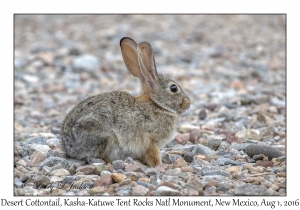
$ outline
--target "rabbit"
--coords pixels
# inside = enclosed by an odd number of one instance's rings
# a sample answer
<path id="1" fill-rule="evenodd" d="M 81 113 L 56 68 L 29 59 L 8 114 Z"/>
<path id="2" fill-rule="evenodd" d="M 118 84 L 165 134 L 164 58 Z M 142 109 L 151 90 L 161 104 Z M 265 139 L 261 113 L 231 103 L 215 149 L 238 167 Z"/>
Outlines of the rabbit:
<path id="1" fill-rule="evenodd" d="M 144 41 L 137 44 L 132 38 L 125 37 L 120 40 L 120 45 L 123 59 L 127 68 L 132 75 L 140 80 L 141 84 L 141 96 L 135 97 L 124 91 L 117 91 L 95 95 L 87 98 L 74 107 L 68 114 L 63 121 L 61 125 L 61 141 L 62 147 L 68 157 L 80 159 L 85 159 L 91 157 L 95 157 L 100 158 L 106 162 L 111 162 L 115 160 L 123 160 L 128 157 L 130 157 L 150 166 L 154 167 L 162 163 L 160 155 L 160 148 L 167 144 L 171 137 L 176 126 L 179 116 L 189 108 L 190 104 L 190 99 L 176 82 L 157 73 L 152 47 L 148 42 Z"/>

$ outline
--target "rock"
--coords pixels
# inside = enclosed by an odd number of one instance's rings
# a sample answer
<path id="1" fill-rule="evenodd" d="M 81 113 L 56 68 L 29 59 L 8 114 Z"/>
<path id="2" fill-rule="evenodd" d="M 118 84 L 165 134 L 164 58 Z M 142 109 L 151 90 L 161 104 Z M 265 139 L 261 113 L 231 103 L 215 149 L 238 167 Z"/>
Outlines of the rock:
<path id="1" fill-rule="evenodd" d="M 178 144 L 182 144 L 183 145 L 187 143 L 188 140 L 189 142 L 190 138 L 190 134 L 188 133 L 184 133 L 182 134 L 178 134 L 175 139 L 176 140 Z"/>
<path id="2" fill-rule="evenodd" d="M 28 139 L 27 141 L 31 144 L 38 144 L 45 145 L 46 143 L 46 137 L 42 136 L 37 136 L 39 137 L 33 137 Z"/>
<path id="3" fill-rule="evenodd" d="M 55 157 L 66 158 L 66 157 L 65 153 L 55 150 L 49 150 L 47 153 L 47 157 Z"/>
<path id="4" fill-rule="evenodd" d="M 149 191 L 149 189 L 141 185 L 137 185 L 133 187 L 132 190 L 132 195 L 137 196 L 143 196 L 147 195 L 147 194 Z"/>
<path id="5" fill-rule="evenodd" d="M 95 168 L 95 166 L 93 165 L 83 165 L 85 166 L 81 166 L 76 169 L 76 172 L 80 172 L 79 171 L 86 175 L 92 174 L 94 172 Z"/>
<path id="6" fill-rule="evenodd" d="M 56 176 L 52 176 L 50 179 L 50 183 L 52 184 L 53 183 L 63 182 L 63 177 Z"/>
<path id="7" fill-rule="evenodd" d="M 213 151 L 211 149 L 200 144 L 199 144 L 193 148 L 192 152 L 198 154 L 196 155 L 200 154 L 211 155 L 213 154 Z"/>
<path id="8" fill-rule="evenodd" d="M 206 189 L 210 187 L 215 187 L 216 189 L 219 185 L 220 184 L 216 181 L 211 181 L 207 183 L 204 187 L 204 189 Z"/>
<path id="9" fill-rule="evenodd" d="M 55 135 L 51 133 L 40 133 L 38 134 L 46 138 L 47 139 L 53 138 L 57 138 L 56 135 Z"/>
<path id="10" fill-rule="evenodd" d="M 30 165 L 33 166 L 39 166 L 46 158 L 47 160 L 47 156 L 43 153 L 37 150 L 32 154 L 32 155 L 30 159 Z"/>
<path id="11" fill-rule="evenodd" d="M 118 173 L 112 173 L 111 176 L 114 181 L 118 183 L 119 183 L 126 179 L 127 177 L 128 176 Z"/>
<path id="12" fill-rule="evenodd" d="M 227 172 L 228 170 L 231 174 L 239 172 L 243 171 L 242 170 L 242 166 L 232 166 L 226 169 Z"/>
<path id="13" fill-rule="evenodd" d="M 26 167 L 29 165 L 24 161 L 26 160 L 21 159 L 17 161 L 16 166 L 22 166 Z"/>
<path id="14" fill-rule="evenodd" d="M 125 164 L 123 160 L 115 160 L 112 162 L 112 166 L 113 166 L 115 170 L 121 169 L 124 170 L 125 168 Z"/>
<path id="15" fill-rule="evenodd" d="M 235 142 L 231 142 L 233 143 L 227 148 L 232 149 L 234 149 L 238 151 L 243 150 L 245 150 L 246 147 L 253 144 L 249 143 L 244 143 L 240 144 Z"/>
<path id="16" fill-rule="evenodd" d="M 47 153 L 50 149 L 51 148 L 47 145 L 35 144 L 29 144 L 27 148 L 27 145 L 24 147 L 23 146 L 22 155 L 24 157 L 28 155 L 31 156 L 35 151 L 39 151 L 43 153 L 47 154 Z M 25 155 L 23 150 L 26 150 L 27 149 L 27 150 L 25 153 Z"/>
<path id="17" fill-rule="evenodd" d="M 173 167 L 175 168 L 179 168 L 188 166 L 187 162 L 181 157 L 179 158 L 173 163 Z"/>
<path id="18" fill-rule="evenodd" d="M 125 170 L 126 172 L 131 171 L 135 172 L 140 171 L 141 171 L 141 167 L 139 165 L 135 164 L 126 164 L 125 166 Z"/>
<path id="19" fill-rule="evenodd" d="M 123 188 L 118 188 L 116 189 L 117 193 L 117 195 L 122 196 L 131 196 L 132 194 L 132 190 L 128 187 L 121 187 Z"/>
<path id="20" fill-rule="evenodd" d="M 216 161 L 222 166 L 227 165 L 242 165 L 242 163 L 241 162 L 232 160 L 228 158 L 220 158 Z"/>
<path id="21" fill-rule="evenodd" d="M 190 137 L 189 138 L 192 143 L 194 143 L 201 137 L 202 133 L 200 129 L 195 129 L 190 132 Z"/>
<path id="22" fill-rule="evenodd" d="M 112 175 L 106 174 L 97 179 L 94 183 L 95 187 L 102 186 L 108 186 L 112 184 L 113 184 L 113 180 L 111 176 Z"/>
<path id="23" fill-rule="evenodd" d="M 149 168 L 143 169 L 142 167 L 142 170 L 145 174 L 149 176 L 154 175 L 156 175 L 158 172 L 159 171 L 155 168 Z"/>
<path id="24" fill-rule="evenodd" d="M 208 143 L 208 145 L 207 145 L 210 149 L 215 150 L 217 150 L 219 146 L 222 142 L 222 140 L 220 139 L 212 139 L 214 140 L 209 140 Z"/>
<path id="25" fill-rule="evenodd" d="M 168 152 L 163 152 L 162 151 L 161 156 L 162 163 L 168 164 L 172 164 L 173 162 L 171 156 Z"/>
<path id="26" fill-rule="evenodd" d="M 207 115 L 205 109 L 202 109 L 199 114 L 199 118 L 200 120 L 204 120 L 205 119 Z"/>
<path id="27" fill-rule="evenodd" d="M 215 169 L 211 167 L 206 166 L 204 167 L 203 167 L 201 171 L 203 176 L 208 176 L 217 175 L 226 176 L 226 177 L 230 175 L 229 172 L 223 170 L 217 169 Z"/>
<path id="28" fill-rule="evenodd" d="M 188 124 L 184 124 L 180 125 L 178 128 L 177 126 L 177 131 L 180 133 L 190 133 L 191 131 L 195 129 L 199 129 L 199 126 L 195 126 Z"/>
<path id="29" fill-rule="evenodd" d="M 272 158 L 276 158 L 282 156 L 282 154 L 279 149 L 271 147 L 272 146 L 262 145 L 250 145 L 245 148 L 245 152 L 248 156 L 253 157 L 255 155 L 263 154 L 264 155 L 268 157 L 270 161 Z"/>
<path id="30" fill-rule="evenodd" d="M 189 184 L 191 186 L 195 187 L 197 189 L 203 189 L 203 185 L 200 180 L 193 176 L 192 176 L 188 179 L 187 184 Z"/>
<path id="31" fill-rule="evenodd" d="M 61 169 L 57 169 L 51 172 L 50 174 L 53 176 L 67 176 L 71 175 L 69 171 L 63 168 Z"/>
<path id="32" fill-rule="evenodd" d="M 73 62 L 73 65 L 76 70 L 92 72 L 94 71 L 98 71 L 100 68 L 100 63 L 97 57 L 96 57 L 92 55 L 81 55 L 77 57 L 76 57 Z"/>
<path id="33" fill-rule="evenodd" d="M 178 176 L 178 175 L 181 171 L 181 169 L 179 168 L 176 168 L 172 169 L 168 169 L 165 174 L 167 175 L 174 176 Z"/>
<path id="34" fill-rule="evenodd" d="M 156 190 L 156 191 L 155 195 L 160 196 L 172 196 L 181 195 L 181 193 L 177 190 L 173 189 L 169 187 L 163 186 L 159 186 Z"/>
<path id="35" fill-rule="evenodd" d="M 183 166 L 185 167 L 181 167 L 181 171 L 184 172 L 193 172 L 193 168 L 189 166 Z"/>
<path id="36" fill-rule="evenodd" d="M 105 188 L 103 187 L 97 186 L 99 187 L 95 187 L 91 189 L 87 190 L 87 191 L 90 195 L 101 194 L 105 192 Z"/>
<path id="37" fill-rule="evenodd" d="M 286 104 L 285 100 L 281 100 L 276 97 L 272 97 L 270 100 L 270 103 L 275 106 L 281 107 L 285 107 L 286 105 Z"/>
<path id="38" fill-rule="evenodd" d="M 50 181 L 49 178 L 48 178 L 44 175 L 40 175 L 35 181 L 35 185 L 38 186 L 46 187 L 49 183 L 50 185 Z"/>
<path id="39" fill-rule="evenodd" d="M 185 161 L 190 163 L 194 160 L 194 156 L 196 156 L 196 153 L 192 152 L 185 152 L 184 155 L 184 157 L 183 157 Z"/>
<path id="40" fill-rule="evenodd" d="M 167 168 L 168 168 L 169 165 L 164 163 L 160 164 L 154 167 L 161 173 L 165 173 Z"/>
<path id="41" fill-rule="evenodd" d="M 234 195 L 251 196 L 263 196 L 270 195 L 270 191 L 267 191 L 267 188 L 265 186 L 261 185 L 244 184 L 244 185 L 239 186 L 234 189 Z"/>
<path id="42" fill-rule="evenodd" d="M 95 168 L 95 170 L 91 173 L 97 174 L 95 175 L 99 175 L 101 172 L 105 171 L 108 171 L 109 167 L 107 165 L 100 163 L 95 163 L 93 164 Z"/>
<path id="43" fill-rule="evenodd" d="M 269 138 L 273 138 L 275 136 L 275 132 L 273 127 L 264 127 L 266 128 L 262 128 L 258 129 L 258 140 L 268 139 Z"/>
<path id="44" fill-rule="evenodd" d="M 58 157 L 48 157 L 48 158 L 44 160 L 41 164 L 39 168 L 40 172 L 42 170 L 44 166 L 52 167 L 59 163 L 60 163 L 63 168 L 68 169 L 70 167 L 69 163 L 66 159 Z"/>
<path id="45" fill-rule="evenodd" d="M 131 157 L 127 157 L 124 161 L 124 163 L 131 164 L 137 164 Z"/>
<path id="46" fill-rule="evenodd" d="M 218 151 L 224 151 L 231 145 L 226 141 L 222 141 L 217 150 Z"/>

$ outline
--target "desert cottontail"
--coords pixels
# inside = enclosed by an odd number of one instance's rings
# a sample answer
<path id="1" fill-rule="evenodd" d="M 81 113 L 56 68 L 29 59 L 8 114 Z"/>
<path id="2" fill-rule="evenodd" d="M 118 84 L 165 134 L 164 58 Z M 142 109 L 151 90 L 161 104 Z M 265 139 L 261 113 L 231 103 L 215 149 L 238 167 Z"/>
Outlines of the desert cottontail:
<path id="1" fill-rule="evenodd" d="M 170 139 L 176 125 L 179 115 L 189 108 L 190 104 L 190 100 L 177 83 L 157 73 L 153 52 L 150 44 L 144 41 L 138 44 L 130 38 L 125 37 L 120 40 L 120 44 L 123 58 L 127 68 L 133 76 L 138 77 L 142 86 L 141 96 L 135 97 L 124 91 L 116 91 L 93 96 L 86 99 L 73 108 L 65 118 L 61 126 L 61 133 L 62 147 L 68 156 L 79 159 L 84 159 L 90 157 L 97 157 L 109 162 L 116 160 L 123 160 L 127 157 L 131 157 L 140 161 L 152 167 L 161 164 L 160 150 Z"/>

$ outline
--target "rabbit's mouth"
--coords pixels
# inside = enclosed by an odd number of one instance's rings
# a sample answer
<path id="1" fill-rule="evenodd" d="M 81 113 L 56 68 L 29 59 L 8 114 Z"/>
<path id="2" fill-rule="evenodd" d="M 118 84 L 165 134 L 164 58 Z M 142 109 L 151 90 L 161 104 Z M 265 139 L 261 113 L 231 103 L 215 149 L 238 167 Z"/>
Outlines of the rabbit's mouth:
<path id="1" fill-rule="evenodd" d="M 188 109 L 190 106 L 190 99 L 188 98 L 184 98 L 181 105 L 181 108 L 184 110 Z"/>

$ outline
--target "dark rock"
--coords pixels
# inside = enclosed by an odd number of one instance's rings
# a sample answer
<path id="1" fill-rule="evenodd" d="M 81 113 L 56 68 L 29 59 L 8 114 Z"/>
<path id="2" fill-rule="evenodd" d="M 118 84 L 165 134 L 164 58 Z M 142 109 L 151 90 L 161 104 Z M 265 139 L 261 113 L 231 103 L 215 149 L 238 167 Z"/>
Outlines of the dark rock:
<path id="1" fill-rule="evenodd" d="M 208 141 L 208 145 L 207 145 L 210 149 L 215 150 L 217 150 L 219 146 L 222 142 L 222 139 L 215 139 Z"/>
<path id="2" fill-rule="evenodd" d="M 202 110 L 201 110 L 199 114 L 199 118 L 200 120 L 204 120 L 205 119 L 207 115 L 205 109 L 204 109 Z"/>
<path id="3" fill-rule="evenodd" d="M 47 159 L 42 162 L 39 168 L 40 172 L 42 170 L 44 166 L 52 167 L 58 164 L 59 163 L 60 163 L 62 167 L 68 170 L 70 166 L 70 164 L 66 159 L 59 157 L 48 157 Z"/>
<path id="4" fill-rule="evenodd" d="M 194 157 L 196 154 L 197 153 L 191 152 L 185 152 L 184 155 L 184 157 L 183 157 L 185 161 L 191 163 L 193 161 Z"/>
<path id="5" fill-rule="evenodd" d="M 271 158 L 276 158 L 282 156 L 282 154 L 279 149 L 270 146 L 264 145 L 260 145 L 256 144 L 258 145 L 250 145 L 245 148 L 245 152 L 248 156 L 253 157 L 254 155 L 258 155 L 262 154 L 268 157 L 269 160 L 273 159 Z"/>

